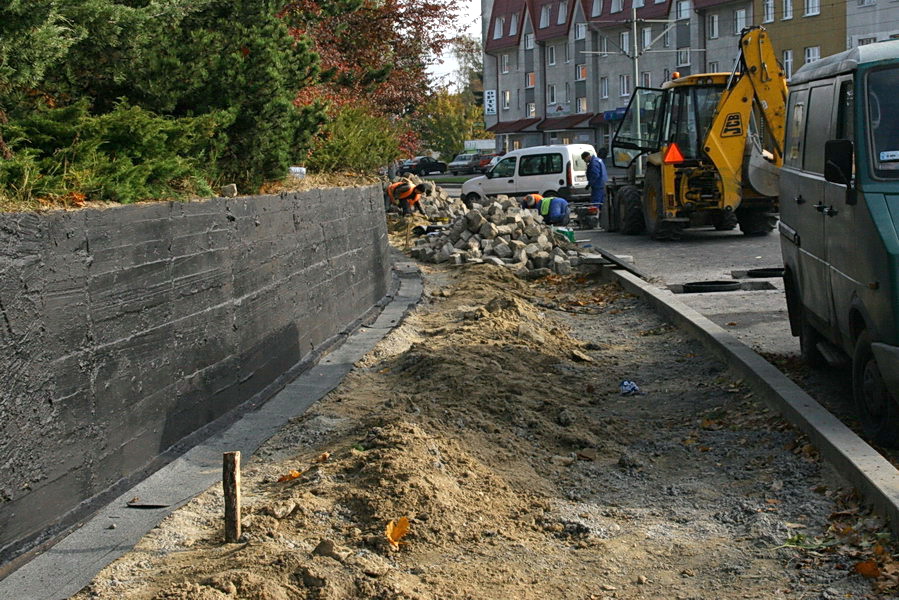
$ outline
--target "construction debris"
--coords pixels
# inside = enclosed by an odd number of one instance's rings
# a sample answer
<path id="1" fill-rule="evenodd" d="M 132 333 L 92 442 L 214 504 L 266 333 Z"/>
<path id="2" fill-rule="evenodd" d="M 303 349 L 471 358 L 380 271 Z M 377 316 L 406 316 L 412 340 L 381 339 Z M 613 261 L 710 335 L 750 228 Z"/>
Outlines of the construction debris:
<path id="1" fill-rule="evenodd" d="M 412 257 L 425 262 L 439 263 L 470 264 L 489 263 L 510 268 L 519 276 L 525 278 L 535 278 L 554 273 L 562 275 L 570 274 L 572 267 L 578 266 L 585 252 L 569 241 L 563 234 L 544 224 L 541 216 L 530 210 L 521 208 L 514 199 L 499 195 L 495 201 L 486 206 L 474 204 L 471 210 L 456 218 L 446 229 L 417 239 L 412 252 Z"/>

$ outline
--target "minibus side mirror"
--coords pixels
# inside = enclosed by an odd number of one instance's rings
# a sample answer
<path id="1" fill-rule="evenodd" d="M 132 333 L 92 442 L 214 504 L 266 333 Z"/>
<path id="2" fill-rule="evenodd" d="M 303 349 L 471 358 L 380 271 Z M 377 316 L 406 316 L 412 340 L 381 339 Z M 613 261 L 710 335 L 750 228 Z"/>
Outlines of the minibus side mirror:
<path id="1" fill-rule="evenodd" d="M 852 185 L 853 161 L 853 144 L 851 140 L 838 139 L 825 141 L 825 162 L 824 173 L 825 179 L 829 182 L 846 185 L 847 189 L 846 203 L 852 205 L 856 203 L 856 197 Z"/>

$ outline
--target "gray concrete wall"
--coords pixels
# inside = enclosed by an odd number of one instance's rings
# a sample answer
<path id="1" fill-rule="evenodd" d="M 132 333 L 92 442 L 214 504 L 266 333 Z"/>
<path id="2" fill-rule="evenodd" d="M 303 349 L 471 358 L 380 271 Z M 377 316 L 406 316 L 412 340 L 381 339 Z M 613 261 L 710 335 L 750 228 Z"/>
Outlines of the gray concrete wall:
<path id="1" fill-rule="evenodd" d="M 264 391 L 273 381 L 360 317 L 386 294 L 389 268 L 381 187 L 322 190 L 191 203 L 160 203 L 73 212 L 0 214 L 0 562 L 9 549 L 59 522 L 63 514 L 144 468 L 176 442 Z"/>

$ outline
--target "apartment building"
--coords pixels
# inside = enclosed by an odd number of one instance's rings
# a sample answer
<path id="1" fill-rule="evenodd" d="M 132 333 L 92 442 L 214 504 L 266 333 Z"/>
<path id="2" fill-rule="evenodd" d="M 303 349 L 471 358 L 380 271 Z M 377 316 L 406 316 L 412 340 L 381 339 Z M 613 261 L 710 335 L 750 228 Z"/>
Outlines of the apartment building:
<path id="1" fill-rule="evenodd" d="M 753 0 L 753 8 L 757 15 L 756 23 L 762 25 L 769 31 L 772 42 L 788 77 L 806 63 L 814 62 L 825 56 L 837 53 L 846 49 L 846 19 L 850 4 L 855 4 L 857 0 L 849 0 L 845 2 L 832 2 L 821 0 Z"/>
<path id="2" fill-rule="evenodd" d="M 730 72 L 735 66 L 741 29 L 754 24 L 766 26 L 788 76 L 804 64 L 854 46 L 899 36 L 899 3 L 895 0 L 849 0 L 843 3 L 820 0 L 483 0 L 485 119 L 488 129 L 496 134 L 498 151 L 551 143 L 592 143 L 598 147 L 608 145 L 636 87 L 658 87 L 676 73 Z"/>

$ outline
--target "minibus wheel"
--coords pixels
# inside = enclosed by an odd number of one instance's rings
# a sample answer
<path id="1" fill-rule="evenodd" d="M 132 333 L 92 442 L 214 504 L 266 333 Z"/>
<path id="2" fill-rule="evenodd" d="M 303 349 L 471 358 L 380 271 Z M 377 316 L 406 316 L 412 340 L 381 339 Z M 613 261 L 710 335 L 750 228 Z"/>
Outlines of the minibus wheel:
<path id="1" fill-rule="evenodd" d="M 896 447 L 899 442 L 899 405 L 884 381 L 871 348 L 871 337 L 865 329 L 860 335 L 856 343 L 852 364 L 852 381 L 854 402 L 865 433 L 875 443 L 890 447 Z"/>

